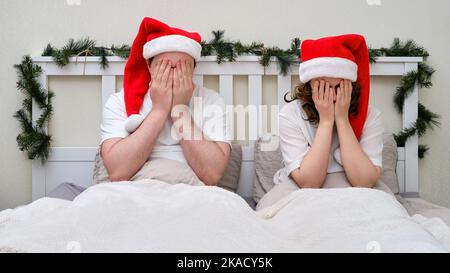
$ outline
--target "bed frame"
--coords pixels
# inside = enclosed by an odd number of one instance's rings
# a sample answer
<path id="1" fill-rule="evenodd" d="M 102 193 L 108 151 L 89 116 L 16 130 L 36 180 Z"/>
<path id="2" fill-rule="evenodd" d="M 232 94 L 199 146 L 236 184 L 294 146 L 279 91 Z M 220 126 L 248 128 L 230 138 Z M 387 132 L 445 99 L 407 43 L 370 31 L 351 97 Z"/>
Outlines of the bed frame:
<path id="1" fill-rule="evenodd" d="M 248 104 L 257 106 L 262 105 L 262 75 L 277 75 L 277 90 L 278 102 L 280 106 L 284 104 L 283 96 L 286 91 L 291 89 L 291 75 L 298 75 L 298 66 L 292 68 L 287 76 L 280 75 L 277 63 L 273 60 L 267 68 L 260 66 L 257 56 L 241 56 L 234 62 L 225 62 L 217 65 L 215 56 L 201 57 L 195 71 L 194 80 L 197 84 L 203 85 L 203 75 L 219 75 L 219 92 L 223 97 L 228 105 L 233 105 L 233 75 L 248 76 Z M 50 151 L 49 160 L 43 165 L 39 159 L 32 161 L 32 199 L 35 200 L 45 196 L 60 183 L 71 182 L 85 187 L 91 185 L 95 154 L 98 147 L 52 147 Z M 49 76 L 69 76 L 92 75 L 101 76 L 102 82 L 102 105 L 104 105 L 108 98 L 116 89 L 116 77 L 123 75 L 125 60 L 118 57 L 108 57 L 109 67 L 105 69 L 100 68 L 100 57 L 85 57 L 71 58 L 69 64 L 61 68 L 49 57 L 37 57 L 32 60 L 42 68 L 43 72 L 39 80 L 43 87 L 47 89 Z M 409 138 L 404 147 L 398 147 L 397 174 L 401 193 L 408 194 L 416 194 L 418 190 L 418 135 Z M 419 63 L 424 60 L 420 57 L 379 57 L 377 62 L 371 65 L 371 76 L 400 76 L 417 69 Z M 243 158 L 238 193 L 244 197 L 252 197 L 254 175 L 254 141 L 250 141 L 248 145 L 243 147 Z M 418 117 L 418 86 L 416 85 L 413 91 L 405 101 L 402 123 L 403 128 L 410 126 Z M 33 124 L 41 114 L 41 109 L 33 100 L 32 111 Z M 256 116 L 257 124 L 261 124 L 261 116 L 259 110 Z M 258 128 L 258 137 L 264 133 Z"/>

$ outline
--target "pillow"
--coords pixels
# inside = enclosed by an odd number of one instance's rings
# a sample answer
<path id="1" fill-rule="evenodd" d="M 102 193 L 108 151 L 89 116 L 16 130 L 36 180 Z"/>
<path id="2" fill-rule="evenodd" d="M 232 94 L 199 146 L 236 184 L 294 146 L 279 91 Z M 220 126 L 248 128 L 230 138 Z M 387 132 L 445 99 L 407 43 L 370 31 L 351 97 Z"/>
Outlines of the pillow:
<path id="1" fill-rule="evenodd" d="M 232 147 L 229 162 L 227 168 L 226 168 L 222 177 L 218 184 L 218 186 L 225 189 L 236 193 L 240 176 L 241 167 L 242 159 L 242 146 L 236 143 L 232 143 Z"/>
<path id="2" fill-rule="evenodd" d="M 380 180 L 385 183 L 394 194 L 399 194 L 399 184 L 396 172 L 397 161 L 398 159 L 397 145 L 395 140 L 392 134 L 383 134 L 383 139 L 382 165 L 383 165 Z"/>
<path id="3" fill-rule="evenodd" d="M 162 158 L 157 158 L 155 159 L 146 161 L 144 164 L 129 180 L 134 181 L 145 179 L 155 179 L 163 181 L 170 184 L 176 184 L 181 183 L 191 185 L 205 185 L 197 176 L 194 172 L 188 165 L 184 163 L 179 161 Z"/>
<path id="4" fill-rule="evenodd" d="M 325 181 L 322 187 L 325 188 L 338 188 L 351 187 L 351 185 L 348 180 L 345 174 L 345 172 L 338 172 L 334 173 L 331 173 L 327 174 Z M 394 196 L 394 194 L 392 190 L 380 179 L 379 179 L 373 188 L 379 190 L 383 191 L 393 196 Z"/>
<path id="5" fill-rule="evenodd" d="M 233 143 L 228 166 L 227 167 L 221 179 L 218 184 L 218 186 L 230 191 L 236 192 L 239 179 L 240 175 L 240 171 L 242 158 L 242 147 L 238 144 Z M 109 179 L 108 173 L 104 165 L 100 152 L 100 146 L 95 157 L 95 162 L 93 174 L 93 184 L 108 182 L 112 182 Z M 150 161 L 147 161 L 144 165 L 130 180 L 142 179 L 148 177 L 148 173 L 149 169 L 153 169 L 157 166 L 154 164 L 150 164 Z M 169 183 L 173 183 L 174 180 L 178 181 L 180 178 L 179 172 L 175 175 L 170 175 L 167 171 L 153 178 L 163 177 L 170 180 Z M 162 161 L 157 163 L 159 164 L 163 163 Z M 188 177 L 187 175 L 182 177 Z"/>
<path id="6" fill-rule="evenodd" d="M 106 182 L 110 182 L 108 173 L 105 167 L 100 153 L 101 149 L 101 146 L 99 146 L 95 157 L 95 161 L 93 173 L 93 184 L 103 183 Z"/>
<path id="7" fill-rule="evenodd" d="M 271 140 L 264 139 L 260 139 L 256 142 L 255 151 L 255 171 L 254 190 L 253 197 L 255 202 L 259 202 L 263 195 L 267 193 L 275 185 L 273 181 L 274 174 L 280 169 L 284 167 L 281 151 L 279 146 L 275 151 L 261 151 L 261 144 L 265 143 L 268 141 L 278 141 L 278 136 L 270 136 Z M 399 187 L 396 173 L 397 153 L 397 146 L 392 134 L 383 134 L 383 144 L 384 144 L 382 156 L 382 160 L 383 164 L 382 173 L 376 187 L 374 187 L 395 194 L 399 194 Z M 328 184 L 334 184 L 331 180 Z"/>
<path id="8" fill-rule="evenodd" d="M 255 168 L 255 177 L 253 187 L 253 199 L 257 204 L 262 197 L 266 193 L 275 185 L 273 181 L 274 174 L 280 169 L 284 167 L 281 151 L 278 144 L 278 148 L 274 150 L 265 151 L 261 146 L 274 140 L 274 143 L 278 143 L 279 136 L 271 135 L 273 136 L 264 137 L 256 141 L 255 148 L 254 162 Z"/>

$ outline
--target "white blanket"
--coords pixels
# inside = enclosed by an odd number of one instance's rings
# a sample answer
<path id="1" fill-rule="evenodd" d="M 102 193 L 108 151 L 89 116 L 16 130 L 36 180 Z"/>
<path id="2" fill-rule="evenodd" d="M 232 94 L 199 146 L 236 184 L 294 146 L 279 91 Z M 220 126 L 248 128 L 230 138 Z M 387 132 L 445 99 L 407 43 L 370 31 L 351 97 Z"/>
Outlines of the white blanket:
<path id="1" fill-rule="evenodd" d="M 377 190 L 357 188 L 306 190 L 298 190 L 271 206 L 257 212 L 253 211 L 242 198 L 235 194 L 217 187 L 193 186 L 183 184 L 171 185 L 158 180 L 145 179 L 133 182 L 107 183 L 94 186 L 85 191 L 72 202 L 49 198 L 43 198 L 25 206 L 0 212 L 0 252 L 202 252 L 446 252 L 450 250 L 450 230 L 440 219 L 427 219 L 419 216 L 410 218 L 406 211 L 392 196 Z"/>

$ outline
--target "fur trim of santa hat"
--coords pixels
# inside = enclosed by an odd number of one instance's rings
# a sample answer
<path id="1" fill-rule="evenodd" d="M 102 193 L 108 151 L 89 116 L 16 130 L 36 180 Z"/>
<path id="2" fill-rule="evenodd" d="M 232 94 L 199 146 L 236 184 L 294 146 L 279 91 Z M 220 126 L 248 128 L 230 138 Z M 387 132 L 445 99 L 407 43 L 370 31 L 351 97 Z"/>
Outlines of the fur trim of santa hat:
<path id="1" fill-rule="evenodd" d="M 148 59 L 165 52 L 183 52 L 188 54 L 198 61 L 200 59 L 202 47 L 201 47 L 200 43 L 192 39 L 182 35 L 167 35 L 149 41 L 144 45 L 143 54 L 144 58 Z"/>
<path id="2" fill-rule="evenodd" d="M 145 96 L 148 91 L 151 78 L 147 63 L 148 59 L 165 52 L 183 52 L 190 55 L 196 60 L 200 59 L 202 49 L 201 44 L 201 37 L 198 33 L 190 32 L 177 28 L 171 27 L 164 23 L 152 18 L 146 17 L 141 22 L 138 33 L 132 45 L 129 57 L 125 66 L 124 75 L 124 96 L 126 112 L 128 117 L 125 123 L 125 128 L 130 134 L 138 128 L 145 118 L 140 112 Z"/>
<path id="3" fill-rule="evenodd" d="M 370 89 L 370 73 L 369 54 L 365 39 L 362 35 L 354 34 L 347 34 L 345 35 L 326 37 L 314 40 L 306 40 L 302 42 L 300 60 L 299 75 L 301 83 L 306 83 L 315 78 L 324 77 L 340 78 L 358 82 L 360 89 L 360 95 L 357 116 L 350 116 L 349 119 L 356 137 L 360 139 L 362 133 L 368 110 L 368 106 Z"/>

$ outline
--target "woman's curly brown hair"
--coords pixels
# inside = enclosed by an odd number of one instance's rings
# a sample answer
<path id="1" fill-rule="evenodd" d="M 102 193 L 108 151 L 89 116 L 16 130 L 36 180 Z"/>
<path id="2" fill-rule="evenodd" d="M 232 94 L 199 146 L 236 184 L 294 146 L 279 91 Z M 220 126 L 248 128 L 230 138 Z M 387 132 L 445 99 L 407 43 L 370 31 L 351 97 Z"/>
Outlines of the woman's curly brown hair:
<path id="1" fill-rule="evenodd" d="M 301 83 L 297 85 L 291 93 L 291 100 L 289 100 L 285 97 L 290 93 L 285 93 L 284 99 L 287 103 L 298 99 L 302 102 L 302 108 L 306 114 L 307 118 L 304 119 L 316 125 L 318 124 L 320 119 L 319 114 L 315 106 L 312 96 L 312 88 L 310 82 L 306 83 Z M 349 109 L 349 115 L 354 116 L 358 116 L 358 108 L 360 96 L 360 85 L 356 82 L 352 82 L 352 96 Z"/>

